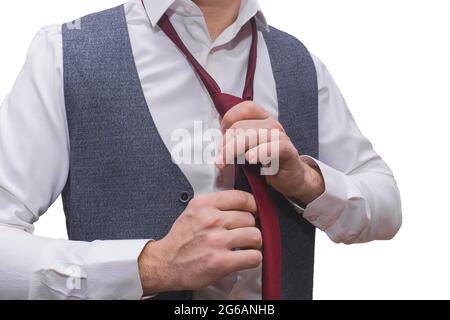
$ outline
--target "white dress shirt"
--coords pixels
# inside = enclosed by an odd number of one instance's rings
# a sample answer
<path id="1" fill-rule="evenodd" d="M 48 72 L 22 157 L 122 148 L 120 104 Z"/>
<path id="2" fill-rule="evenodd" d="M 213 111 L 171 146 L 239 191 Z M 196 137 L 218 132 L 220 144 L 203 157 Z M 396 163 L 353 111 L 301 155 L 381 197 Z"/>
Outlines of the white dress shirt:
<path id="1" fill-rule="evenodd" d="M 59 196 L 68 178 L 70 149 L 64 99 L 61 25 L 53 25 L 39 30 L 32 43 L 25 64 L 12 90 L 0 107 L 0 298 L 25 298 L 138 299 L 142 296 L 137 259 L 147 240 L 126 240 L 83 242 L 49 239 L 32 235 L 33 225 Z M 170 150 L 179 142 L 172 139 L 172 132 L 181 128 L 193 133 L 195 121 L 201 121 L 204 129 L 219 128 L 219 116 L 208 94 L 182 54 L 157 26 L 157 21 L 168 9 L 175 29 L 195 57 L 215 79 L 224 92 L 236 95 L 242 94 L 251 38 L 247 22 L 255 15 L 263 27 L 268 28 L 257 0 L 242 0 L 238 19 L 212 43 L 201 10 L 190 0 L 145 0 L 146 10 L 139 0 L 131 0 L 124 6 L 136 66 L 151 114 L 166 147 Z M 326 191 L 299 215 L 326 233 L 335 242 L 352 243 L 391 238 L 401 225 L 400 197 L 392 173 L 357 127 L 337 86 L 326 68 L 317 58 L 313 57 L 317 73 L 319 93 L 319 159 L 304 158 L 319 167 L 325 180 Z M 210 287 L 194 293 L 195 299 L 261 299 L 261 267 L 231 274 Z M 277 92 L 268 53 L 262 34 L 259 30 L 258 57 L 255 81 L 255 102 L 267 110 L 276 118 L 278 114 Z M 178 164 L 198 195 L 230 188 L 232 184 L 217 185 L 218 170 L 213 163 L 199 164 Z M 194 143 L 194 148 L 202 146 Z"/>

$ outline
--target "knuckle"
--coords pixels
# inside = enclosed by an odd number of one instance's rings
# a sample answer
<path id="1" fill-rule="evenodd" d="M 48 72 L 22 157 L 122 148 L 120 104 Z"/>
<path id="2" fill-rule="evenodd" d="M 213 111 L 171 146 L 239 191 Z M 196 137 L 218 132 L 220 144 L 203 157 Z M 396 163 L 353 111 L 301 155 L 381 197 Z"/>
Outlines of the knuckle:
<path id="1" fill-rule="evenodd" d="M 256 221 L 255 217 L 252 213 L 246 212 L 246 218 L 248 221 L 249 226 L 253 227 L 254 226 L 256 225 Z"/>
<path id="2" fill-rule="evenodd" d="M 209 232 L 206 237 L 206 240 L 209 245 L 209 246 L 217 248 L 218 247 L 223 247 L 224 245 L 224 240 L 220 233 L 216 232 Z"/>
<path id="3" fill-rule="evenodd" d="M 186 218 L 193 219 L 196 215 L 196 211 L 194 207 L 188 207 L 184 212 L 184 214 L 183 214 Z"/>
<path id="4" fill-rule="evenodd" d="M 288 153 L 293 152 L 293 147 L 290 142 L 286 141 L 280 141 L 279 144 L 279 152 L 284 154 Z"/>
<path id="5" fill-rule="evenodd" d="M 205 251 L 202 257 L 202 261 L 204 265 L 207 265 L 208 263 L 209 262 L 214 258 L 215 254 L 214 255 L 214 250 L 205 250 Z"/>
<path id="6" fill-rule="evenodd" d="M 198 231 L 200 232 L 196 232 L 195 234 L 196 240 L 195 238 L 195 243 L 204 245 L 207 244 L 208 244 L 208 233 L 204 231 Z"/>
<path id="7" fill-rule="evenodd" d="M 197 208 L 201 207 L 201 206 L 203 202 L 203 197 L 198 197 L 194 198 L 189 202 L 188 207 L 193 208 Z"/>
<path id="8" fill-rule="evenodd" d="M 206 269 L 212 270 L 216 269 L 217 263 L 217 257 L 213 252 L 209 252 L 205 254 L 205 265 Z"/>
<path id="9" fill-rule="evenodd" d="M 196 209 L 205 208 L 211 205 L 211 196 L 209 195 L 202 195 L 197 197 L 196 197 L 191 200 L 188 205 L 188 207 Z"/>
<path id="10" fill-rule="evenodd" d="M 222 255 L 215 253 L 211 253 L 206 263 L 208 269 L 212 270 L 216 270 L 225 266 L 226 266 L 226 262 Z"/>
<path id="11" fill-rule="evenodd" d="M 205 205 L 203 204 L 201 199 L 193 202 L 192 204 L 190 203 L 184 212 L 184 214 L 187 218 L 192 219 L 198 221 L 202 226 L 205 219 L 204 216 L 208 216 L 208 211 Z"/>
<path id="12" fill-rule="evenodd" d="M 214 213 L 210 213 L 204 217 L 201 222 L 201 226 L 204 228 L 211 228 L 218 227 L 222 226 L 223 222 L 223 217 L 219 214 Z"/>
<path id="13" fill-rule="evenodd" d="M 251 195 L 248 193 L 241 191 L 236 191 L 234 197 L 237 205 L 242 208 L 243 207 L 247 207 L 245 206 L 249 203 Z"/>

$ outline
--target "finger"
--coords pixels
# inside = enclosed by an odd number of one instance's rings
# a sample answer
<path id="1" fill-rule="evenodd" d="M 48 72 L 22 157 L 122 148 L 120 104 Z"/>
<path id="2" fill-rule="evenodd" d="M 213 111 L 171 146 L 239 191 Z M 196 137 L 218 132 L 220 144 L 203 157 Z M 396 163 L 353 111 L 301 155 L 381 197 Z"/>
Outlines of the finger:
<path id="1" fill-rule="evenodd" d="M 245 101 L 235 106 L 228 111 L 224 116 L 222 120 L 221 125 L 223 129 L 227 129 L 231 127 L 235 122 L 243 120 L 254 120 L 258 119 L 260 120 L 265 119 L 270 117 L 270 113 L 250 101 Z"/>
<path id="2" fill-rule="evenodd" d="M 227 237 L 229 237 L 228 246 L 229 249 L 243 249 L 241 248 L 250 249 L 261 249 L 262 245 L 262 237 L 261 232 L 258 228 L 254 227 L 246 227 L 242 228 L 239 228 L 227 231 Z"/>
<path id="3" fill-rule="evenodd" d="M 267 165 L 275 160 L 280 162 L 286 159 L 288 159 L 294 156 L 298 156 L 298 152 L 295 148 L 290 141 L 281 140 L 276 140 L 266 143 L 260 144 L 257 146 L 250 149 L 246 152 L 245 159 L 251 164 L 259 164 Z"/>
<path id="4" fill-rule="evenodd" d="M 227 134 L 224 140 L 224 144 L 222 148 L 219 147 L 216 164 L 218 168 L 222 168 L 227 164 L 235 163 L 235 159 L 238 158 L 248 150 L 257 146 L 271 141 L 280 139 L 280 135 L 284 137 L 286 135 L 277 129 L 251 128 L 246 130 L 240 129 L 236 130 L 237 134 L 233 136 Z M 239 164 L 243 163 L 244 157 L 240 163 Z"/>
<path id="5" fill-rule="evenodd" d="M 235 159 L 246 152 L 249 148 L 253 148 L 254 146 L 258 145 L 259 135 L 258 130 L 254 129 L 250 129 L 246 130 L 239 130 L 236 135 L 231 137 L 231 138 L 227 136 L 224 140 L 224 144 L 219 150 L 218 162 L 217 163 L 218 167 L 221 168 L 225 165 L 235 163 Z M 266 142 L 265 140 L 262 141 Z"/>
<path id="6" fill-rule="evenodd" d="M 254 196 L 250 193 L 238 190 L 229 190 L 225 191 L 218 192 L 211 194 L 213 204 L 218 210 L 225 211 L 236 210 L 249 212 L 256 215 L 257 208 Z"/>
<path id="7" fill-rule="evenodd" d="M 230 140 L 238 134 L 244 131 L 249 130 L 256 130 L 263 129 L 269 131 L 278 129 L 281 132 L 285 132 L 283 127 L 278 121 L 271 117 L 261 120 L 244 120 L 236 122 L 229 128 L 225 131 L 223 136 L 222 145 L 226 145 L 226 142 Z"/>
<path id="8" fill-rule="evenodd" d="M 246 269 L 250 269 L 258 267 L 261 263 L 263 258 L 261 251 L 252 249 L 246 250 L 239 250 L 231 251 L 226 254 L 227 268 L 231 274 L 233 272 Z"/>
<path id="9" fill-rule="evenodd" d="M 229 127 L 229 130 L 231 130 L 235 131 L 241 129 L 241 130 L 256 129 L 279 129 L 279 130 L 284 132 L 284 128 L 282 126 L 278 121 L 271 117 L 260 120 L 243 120 L 235 122 L 232 126 Z"/>
<path id="10" fill-rule="evenodd" d="M 224 218 L 224 227 L 229 230 L 240 228 L 250 227 L 254 227 L 256 224 L 255 215 L 249 212 L 239 211 L 222 211 Z"/>

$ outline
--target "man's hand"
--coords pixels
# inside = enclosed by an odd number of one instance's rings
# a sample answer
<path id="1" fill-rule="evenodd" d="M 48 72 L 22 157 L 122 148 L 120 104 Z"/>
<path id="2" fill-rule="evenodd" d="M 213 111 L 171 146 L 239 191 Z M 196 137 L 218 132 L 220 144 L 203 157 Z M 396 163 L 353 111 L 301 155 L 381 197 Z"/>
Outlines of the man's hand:
<path id="1" fill-rule="evenodd" d="M 279 170 L 273 175 L 265 175 L 267 182 L 279 192 L 292 199 L 306 205 L 321 195 L 325 190 L 323 178 L 319 170 L 310 166 L 301 159 L 298 151 L 293 144 L 280 123 L 276 120 L 266 111 L 252 102 L 248 101 L 238 104 L 226 113 L 222 120 L 221 126 L 224 131 L 231 129 L 235 134 L 225 136 L 222 148 L 219 152 L 217 167 L 222 168 L 227 164 L 227 159 L 233 159 L 245 153 L 245 159 L 252 164 L 267 164 L 274 161 L 278 156 Z M 273 130 L 277 130 L 277 134 L 272 134 Z"/>
<path id="2" fill-rule="evenodd" d="M 252 195 L 246 192 L 232 190 L 204 195 L 193 199 L 171 228 L 170 232 L 161 240 L 148 243 L 139 257 L 139 266 L 142 285 L 146 296 L 159 292 L 185 290 L 195 290 L 203 288 L 231 273 L 239 270 L 257 267 L 262 262 L 262 255 L 260 251 L 262 244 L 262 237 L 260 231 L 255 226 L 256 203 Z"/>

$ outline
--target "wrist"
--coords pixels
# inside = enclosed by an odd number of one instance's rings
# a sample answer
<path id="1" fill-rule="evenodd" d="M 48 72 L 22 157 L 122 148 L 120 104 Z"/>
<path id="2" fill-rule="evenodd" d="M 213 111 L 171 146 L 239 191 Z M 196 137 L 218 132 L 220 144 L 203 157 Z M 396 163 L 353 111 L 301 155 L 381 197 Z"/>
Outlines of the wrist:
<path id="1" fill-rule="evenodd" d="M 171 289 L 171 280 L 170 273 L 165 262 L 164 261 L 161 248 L 161 240 L 159 241 L 151 241 L 146 244 L 138 259 L 138 264 L 142 287 L 143 289 L 143 296 L 150 296 L 161 292 L 170 291 Z"/>
<path id="2" fill-rule="evenodd" d="M 298 192 L 294 195 L 293 200 L 301 203 L 306 206 L 312 202 L 325 192 L 325 183 L 319 167 L 315 166 L 312 166 L 300 159 L 304 174 L 302 183 L 300 183 L 300 187 L 298 188 Z"/>

